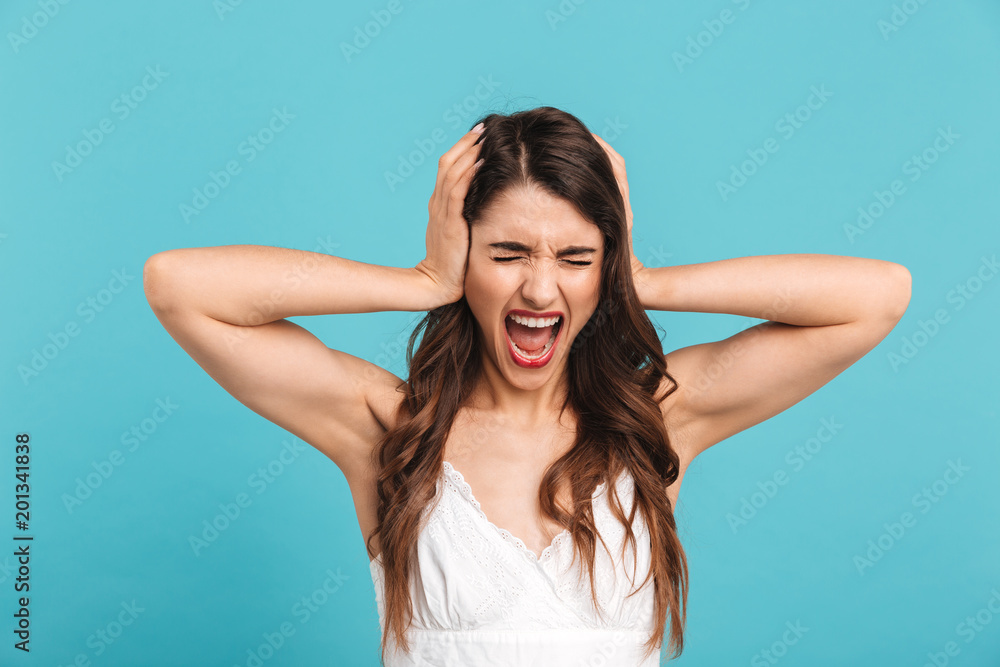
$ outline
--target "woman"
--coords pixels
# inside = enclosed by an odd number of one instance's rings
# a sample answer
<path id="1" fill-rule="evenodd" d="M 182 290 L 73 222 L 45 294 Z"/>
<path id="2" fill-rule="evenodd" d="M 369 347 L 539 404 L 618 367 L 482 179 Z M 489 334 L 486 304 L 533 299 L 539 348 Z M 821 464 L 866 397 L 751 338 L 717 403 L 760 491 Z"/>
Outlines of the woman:
<path id="1" fill-rule="evenodd" d="M 425 258 L 412 268 L 384 267 L 303 251 L 252 245 L 169 250 L 149 258 L 143 276 L 150 305 L 170 334 L 215 380 L 245 405 L 323 451 L 342 470 L 350 486 L 371 562 L 382 629 L 382 658 L 388 665 L 566 664 L 655 665 L 669 617 L 669 650 L 681 652 L 688 572 L 672 514 L 685 470 L 703 450 L 794 405 L 861 358 L 891 331 L 910 301 L 910 275 L 903 266 L 886 261 L 825 255 L 760 256 L 648 269 L 631 254 L 632 221 L 624 161 L 572 114 L 544 107 L 507 115 L 489 114 L 442 156 L 429 208 Z M 407 381 L 347 353 L 331 349 L 285 316 L 386 311 L 429 311 L 409 340 Z M 727 313 L 770 320 L 725 339 L 664 353 L 646 309 Z"/>

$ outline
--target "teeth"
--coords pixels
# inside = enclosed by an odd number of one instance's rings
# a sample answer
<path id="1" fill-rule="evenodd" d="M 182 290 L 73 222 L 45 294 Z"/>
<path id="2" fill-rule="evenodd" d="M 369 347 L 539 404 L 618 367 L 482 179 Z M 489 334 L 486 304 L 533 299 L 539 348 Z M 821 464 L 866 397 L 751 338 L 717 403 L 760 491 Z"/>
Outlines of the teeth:
<path id="1" fill-rule="evenodd" d="M 545 345 L 536 355 L 530 355 L 519 348 L 513 340 L 509 341 L 517 353 L 521 356 L 527 359 L 537 359 L 543 356 L 548 352 L 556 337 L 555 331 L 554 331 Z"/>
<path id="2" fill-rule="evenodd" d="M 542 328 L 554 325 L 560 318 L 559 316 L 544 318 L 525 317 L 515 314 L 511 314 L 510 317 L 516 322 L 522 325 L 537 328 Z"/>

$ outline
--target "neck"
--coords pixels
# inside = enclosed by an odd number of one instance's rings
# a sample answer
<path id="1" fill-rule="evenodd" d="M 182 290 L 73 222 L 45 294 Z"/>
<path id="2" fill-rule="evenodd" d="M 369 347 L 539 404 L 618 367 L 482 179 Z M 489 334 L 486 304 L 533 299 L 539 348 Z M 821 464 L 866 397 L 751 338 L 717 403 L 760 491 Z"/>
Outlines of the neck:
<path id="1" fill-rule="evenodd" d="M 545 383 L 533 388 L 525 388 L 512 385 L 493 363 L 487 355 L 482 364 L 483 372 L 478 385 L 469 398 L 468 405 L 474 409 L 501 415 L 511 423 L 526 428 L 551 426 L 560 421 L 565 421 L 566 412 L 561 420 L 560 415 L 568 390 L 568 385 L 565 367 L 557 368 Z M 524 376 L 529 376 L 532 371 L 526 371 Z"/>

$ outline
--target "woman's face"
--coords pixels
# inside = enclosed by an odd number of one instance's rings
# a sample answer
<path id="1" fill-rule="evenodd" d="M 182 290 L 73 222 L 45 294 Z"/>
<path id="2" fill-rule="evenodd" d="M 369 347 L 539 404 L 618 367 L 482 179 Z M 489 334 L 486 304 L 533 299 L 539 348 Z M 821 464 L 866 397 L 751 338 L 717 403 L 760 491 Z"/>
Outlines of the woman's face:
<path id="1" fill-rule="evenodd" d="M 603 251 L 603 237 L 596 225 L 581 216 L 571 204 L 536 187 L 512 189 L 499 197 L 471 227 L 469 256 L 465 282 L 465 297 L 478 323 L 485 353 L 510 384 L 523 389 L 536 389 L 563 372 L 572 342 L 596 309 L 599 299 Z M 513 315 L 523 318 L 537 317 L 534 322 L 522 318 L 520 324 L 513 320 Z M 522 342 L 523 351 L 512 340 L 511 335 Z M 547 327 L 556 316 L 559 322 Z"/>

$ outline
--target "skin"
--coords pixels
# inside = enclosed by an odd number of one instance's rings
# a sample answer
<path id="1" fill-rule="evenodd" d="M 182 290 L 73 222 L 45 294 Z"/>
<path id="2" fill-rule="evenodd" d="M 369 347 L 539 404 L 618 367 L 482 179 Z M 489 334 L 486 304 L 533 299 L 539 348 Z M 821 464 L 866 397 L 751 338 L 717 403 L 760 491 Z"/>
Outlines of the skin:
<path id="1" fill-rule="evenodd" d="M 472 227 L 468 266 L 464 286 L 466 298 L 477 322 L 478 333 L 483 343 L 485 380 L 471 401 L 482 409 L 500 412 L 513 423 L 534 427 L 553 421 L 564 399 L 566 368 L 570 344 L 595 311 L 598 303 L 603 255 L 603 238 L 597 227 L 579 214 L 572 205 L 537 188 L 523 189 L 519 188 L 503 195 Z M 505 337 L 504 314 L 513 308 L 537 312 L 559 311 L 563 313 L 560 336 L 551 360 L 544 367 L 531 369 L 519 366 L 511 359 Z M 597 252 L 560 257 L 558 251 L 571 246 L 594 247 Z M 527 245 L 530 251 L 513 251 L 490 246 L 502 241 L 514 241 Z"/>
<path id="2" fill-rule="evenodd" d="M 459 463 L 486 516 L 524 541 L 538 555 L 557 531 L 540 517 L 536 498 L 542 473 L 571 443 L 575 424 L 556 421 L 568 345 L 596 308 L 597 263 L 583 269 L 557 262 L 556 250 L 567 244 L 600 243 L 598 231 L 563 203 L 538 192 L 512 192 L 470 230 L 460 212 L 478 159 L 478 132 L 470 131 L 440 158 L 436 183 L 428 207 L 425 258 L 412 268 L 387 267 L 289 249 L 260 246 L 227 246 L 170 250 L 151 256 L 144 266 L 144 289 L 151 308 L 168 332 L 214 380 L 241 403 L 326 454 L 344 474 L 351 490 L 363 539 L 376 526 L 375 476 L 369 463 L 372 449 L 394 421 L 403 381 L 385 368 L 328 346 L 287 317 L 305 315 L 429 310 L 468 295 L 484 341 L 486 378 L 456 419 L 445 447 L 445 460 Z M 664 423 L 680 462 L 680 477 L 664 491 L 675 505 L 683 473 L 694 458 L 716 443 L 782 412 L 817 390 L 873 349 L 896 325 L 910 301 L 911 276 L 904 266 L 887 261 L 846 256 L 797 254 L 743 257 L 689 265 L 645 267 L 632 256 L 633 275 L 640 300 L 646 310 L 719 313 L 769 320 L 724 339 L 676 349 L 664 357 L 680 388 L 660 403 Z M 554 360 L 541 369 L 522 369 L 511 362 L 504 347 L 501 314 L 508 308 L 564 311 L 570 335 L 561 341 Z M 531 249 L 516 261 L 498 264 L 488 245 L 514 234 Z M 595 135 L 609 156 L 626 203 L 630 250 L 632 221 L 624 159 Z M 485 428 L 482 447 L 471 435 Z M 301 279 L 288 281 L 292 268 Z"/>

